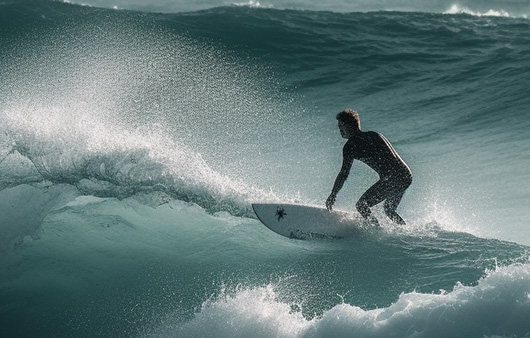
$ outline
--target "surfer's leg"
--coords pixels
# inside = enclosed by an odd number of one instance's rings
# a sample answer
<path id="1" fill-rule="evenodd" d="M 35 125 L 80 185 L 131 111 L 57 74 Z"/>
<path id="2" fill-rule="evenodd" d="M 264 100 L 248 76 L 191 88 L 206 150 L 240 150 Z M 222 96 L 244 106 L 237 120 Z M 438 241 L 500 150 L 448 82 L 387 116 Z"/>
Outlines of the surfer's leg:
<path id="1" fill-rule="evenodd" d="M 403 195 L 404 191 L 404 189 L 402 192 L 395 195 L 385 200 L 384 207 L 385 214 L 394 222 L 401 225 L 406 225 L 406 223 L 402 218 L 396 211 L 397 207 L 399 204 Z"/>
<path id="2" fill-rule="evenodd" d="M 405 190 L 409 187 L 411 183 L 411 179 L 406 179 L 395 186 L 392 193 L 390 197 L 385 200 L 384 205 L 384 210 L 386 215 L 393 221 L 401 225 L 405 225 L 406 223 L 402 218 L 396 211 L 397 208 L 404 194 Z"/>
<path id="3" fill-rule="evenodd" d="M 384 192 L 385 190 L 385 184 L 383 180 L 379 180 L 363 194 L 356 204 L 356 208 L 363 218 L 367 219 L 374 222 L 378 224 L 377 220 L 372 214 L 370 208 L 379 203 L 383 201 L 385 196 Z"/>

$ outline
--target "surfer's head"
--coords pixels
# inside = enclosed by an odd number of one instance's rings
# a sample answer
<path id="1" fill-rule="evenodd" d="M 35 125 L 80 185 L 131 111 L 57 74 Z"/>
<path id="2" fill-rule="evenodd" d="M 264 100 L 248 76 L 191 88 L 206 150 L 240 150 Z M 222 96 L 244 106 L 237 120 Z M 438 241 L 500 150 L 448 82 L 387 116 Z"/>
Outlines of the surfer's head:
<path id="1" fill-rule="evenodd" d="M 336 117 L 338 122 L 339 129 L 343 138 L 350 138 L 351 134 L 360 129 L 361 125 L 360 124 L 360 120 L 358 115 L 356 111 L 349 109 L 340 112 Z"/>
<path id="2" fill-rule="evenodd" d="M 361 128 L 359 116 L 357 112 L 353 110 L 349 109 L 348 109 L 341 111 L 336 117 L 339 122 L 343 122 L 347 125 L 356 129 L 360 129 Z"/>

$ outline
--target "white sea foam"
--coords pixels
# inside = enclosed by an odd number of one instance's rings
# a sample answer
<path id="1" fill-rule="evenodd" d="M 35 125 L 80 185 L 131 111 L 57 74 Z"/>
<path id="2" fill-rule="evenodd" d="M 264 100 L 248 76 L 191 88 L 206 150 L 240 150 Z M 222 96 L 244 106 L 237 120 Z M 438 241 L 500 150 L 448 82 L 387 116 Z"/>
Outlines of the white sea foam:
<path id="1" fill-rule="evenodd" d="M 467 7 L 456 4 L 453 4 L 448 10 L 443 13 L 446 14 L 466 14 L 476 16 L 483 16 L 506 17 L 510 17 L 510 14 L 506 11 L 502 9 L 498 10 L 490 9 L 489 10 L 484 12 L 476 11 L 472 10 Z"/>
<path id="2" fill-rule="evenodd" d="M 237 2 L 233 3 L 233 5 L 238 6 L 244 6 L 253 8 L 257 8 L 264 7 L 259 1 L 255 1 L 251 0 L 247 2 Z M 269 7 L 271 6 L 266 6 Z"/>
<path id="3" fill-rule="evenodd" d="M 530 329 L 530 263 L 525 263 L 499 268 L 478 281 L 477 286 L 465 286 L 458 283 L 451 292 L 438 294 L 402 293 L 397 301 L 389 307 L 369 310 L 345 303 L 334 306 L 320 317 L 309 320 L 304 318 L 300 312 L 300 306 L 296 304 L 288 304 L 277 300 L 278 295 L 272 285 L 255 288 L 241 289 L 233 294 L 225 292 L 218 298 L 205 302 L 195 318 L 185 324 L 169 323 L 150 332 L 148 336 L 165 337 L 183 336 L 188 337 L 370 337 L 441 337 L 474 337 L 493 336 L 528 337 Z"/>

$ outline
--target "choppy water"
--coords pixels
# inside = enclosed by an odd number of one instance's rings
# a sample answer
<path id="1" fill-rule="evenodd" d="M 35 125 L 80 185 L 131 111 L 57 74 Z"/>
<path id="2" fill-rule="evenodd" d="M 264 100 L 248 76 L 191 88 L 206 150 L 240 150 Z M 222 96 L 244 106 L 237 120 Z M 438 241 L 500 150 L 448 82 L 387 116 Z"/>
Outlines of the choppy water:
<path id="1" fill-rule="evenodd" d="M 500 7 L 492 3 L 426 6 L 410 13 L 410 3 L 394 3 L 395 8 L 359 2 L 357 9 L 337 2 L 335 9 L 314 3 L 250 3 L 245 6 L 216 3 L 158 3 L 156 8 L 143 8 L 133 2 L 108 5 L 145 11 L 114 10 L 46 1 L 19 1 L 0 3 L 0 325 L 8 337 L 31 337 L 274 337 L 524 337 L 529 335 L 530 302 L 529 149 L 530 23 L 524 3 L 514 1 Z M 405 196 L 399 210 L 408 223 L 404 228 L 384 222 L 383 231 L 347 240 L 296 241 L 280 237 L 263 227 L 252 213 L 251 202 L 280 201 L 323 204 L 340 166 L 342 143 L 335 121 L 336 112 L 349 107 L 359 110 L 364 130 L 378 130 L 390 139 L 414 172 L 414 183 Z M 365 165 L 355 162 L 350 179 L 338 197 L 337 208 L 348 210 L 376 177 Z"/>

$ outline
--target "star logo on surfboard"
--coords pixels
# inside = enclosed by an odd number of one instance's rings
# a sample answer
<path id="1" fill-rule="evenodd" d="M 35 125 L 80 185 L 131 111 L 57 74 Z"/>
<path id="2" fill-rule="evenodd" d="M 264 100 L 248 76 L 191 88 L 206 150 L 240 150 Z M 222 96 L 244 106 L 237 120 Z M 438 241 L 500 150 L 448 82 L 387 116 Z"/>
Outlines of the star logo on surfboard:
<path id="1" fill-rule="evenodd" d="M 275 216 L 278 218 L 278 221 L 282 220 L 287 214 L 284 209 L 280 206 L 278 206 L 276 212 Z"/>

